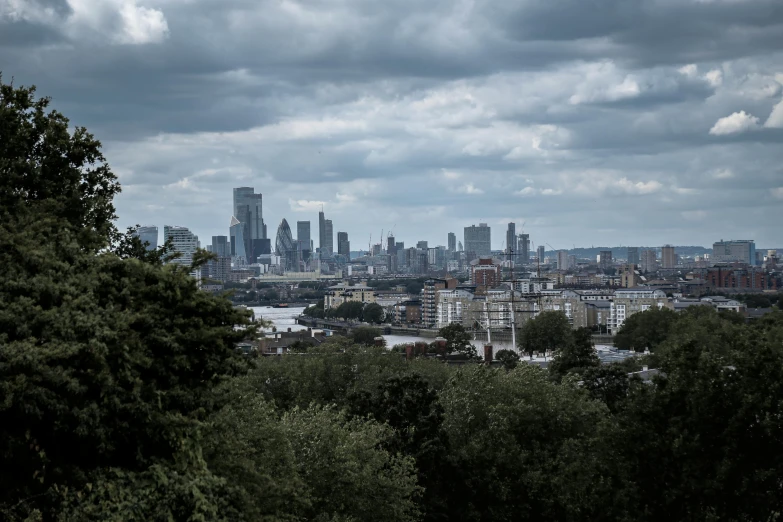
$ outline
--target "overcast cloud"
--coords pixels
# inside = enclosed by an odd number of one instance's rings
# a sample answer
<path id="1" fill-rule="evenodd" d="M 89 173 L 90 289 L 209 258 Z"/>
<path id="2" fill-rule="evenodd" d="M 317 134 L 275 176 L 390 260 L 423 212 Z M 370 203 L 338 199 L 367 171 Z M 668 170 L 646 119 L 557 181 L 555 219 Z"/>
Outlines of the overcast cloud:
<path id="1" fill-rule="evenodd" d="M 317 243 L 317 212 L 322 204 L 336 231 L 348 231 L 354 250 L 393 227 L 399 241 L 445 244 L 447 233 L 481 221 L 493 226 L 493 248 L 501 248 L 507 221 L 523 222 L 535 245 L 547 243 L 555 247 L 631 244 L 709 244 L 722 238 L 752 238 L 761 247 L 783 246 L 783 7 L 781 0 L 523 0 L 274 0 L 0 0 L 0 67 L 5 81 L 35 85 L 76 125 L 84 125 L 99 137 L 124 189 L 116 202 L 120 224 L 178 224 L 192 228 L 206 245 L 211 235 L 226 234 L 232 208 L 231 187 L 254 186 L 265 197 L 265 218 L 272 234 L 281 220 L 311 220 Z"/>

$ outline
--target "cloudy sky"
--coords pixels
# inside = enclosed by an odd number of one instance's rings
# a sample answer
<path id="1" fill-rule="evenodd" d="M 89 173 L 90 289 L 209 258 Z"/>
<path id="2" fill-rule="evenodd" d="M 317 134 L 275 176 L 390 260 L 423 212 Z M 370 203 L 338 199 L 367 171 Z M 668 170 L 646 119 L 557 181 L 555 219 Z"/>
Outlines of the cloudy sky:
<path id="1" fill-rule="evenodd" d="M 783 0 L 0 0 L 0 67 L 5 81 L 36 85 L 75 125 L 86 126 L 102 141 L 108 159 L 124 188 L 117 202 L 120 227 L 135 223 L 188 225 L 203 239 L 228 232 L 232 186 L 253 186 L 265 196 L 265 218 L 272 233 L 281 219 L 316 221 L 321 204 L 337 230 L 349 232 L 354 250 L 392 228 L 400 241 L 446 244 L 446 233 L 482 221 L 493 227 L 493 248 L 501 248 L 507 221 L 522 223 L 536 245 L 546 242 L 554 247 L 664 243 L 709 245 L 720 238 L 752 238 L 759 247 L 783 246 Z"/>

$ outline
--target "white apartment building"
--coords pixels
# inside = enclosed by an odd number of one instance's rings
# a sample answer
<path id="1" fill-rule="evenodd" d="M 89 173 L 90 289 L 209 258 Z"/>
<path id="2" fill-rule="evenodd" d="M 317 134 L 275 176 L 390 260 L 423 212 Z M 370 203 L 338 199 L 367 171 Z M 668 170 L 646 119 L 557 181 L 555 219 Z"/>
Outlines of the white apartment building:
<path id="1" fill-rule="evenodd" d="M 622 326 L 628 317 L 636 313 L 648 310 L 654 306 L 661 308 L 667 307 L 673 310 L 673 305 L 662 290 L 641 288 L 625 289 L 616 290 L 614 297 L 611 303 L 608 327 L 610 333 L 615 334 Z"/>
<path id="2" fill-rule="evenodd" d="M 180 226 L 164 225 L 164 243 L 170 239 L 172 240 L 174 251 L 182 255 L 171 262 L 173 263 L 185 266 L 191 265 L 193 261 L 193 257 L 200 245 L 198 237 L 190 231 L 187 227 Z M 195 270 L 190 274 L 200 280 L 200 270 Z"/>

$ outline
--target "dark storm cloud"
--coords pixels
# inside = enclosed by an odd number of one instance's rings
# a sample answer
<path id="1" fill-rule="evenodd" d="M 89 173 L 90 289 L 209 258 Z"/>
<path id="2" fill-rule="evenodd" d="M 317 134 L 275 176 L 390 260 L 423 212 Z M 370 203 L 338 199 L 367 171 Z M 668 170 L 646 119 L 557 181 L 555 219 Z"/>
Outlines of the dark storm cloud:
<path id="1" fill-rule="evenodd" d="M 605 239 L 602 233 L 627 243 L 640 234 L 650 242 L 708 243 L 719 235 L 752 231 L 762 246 L 774 241 L 783 206 L 783 132 L 771 115 L 783 96 L 783 4 L 777 0 L 643 0 L 495 2 L 487 0 L 383 1 L 355 0 L 83 0 L 79 3 L 12 0 L 13 13 L 0 6 L 0 67 L 18 83 L 34 83 L 77 125 L 85 125 L 105 143 L 108 157 L 125 186 L 117 205 L 123 222 L 177 223 L 190 226 L 203 236 L 225 233 L 232 186 L 253 185 L 265 193 L 267 222 L 314 218 L 322 203 L 338 228 L 362 238 L 383 223 L 409 244 L 420 238 L 443 244 L 446 234 L 472 222 L 487 221 L 498 231 L 506 220 L 524 221 L 535 240 L 561 244 Z"/>

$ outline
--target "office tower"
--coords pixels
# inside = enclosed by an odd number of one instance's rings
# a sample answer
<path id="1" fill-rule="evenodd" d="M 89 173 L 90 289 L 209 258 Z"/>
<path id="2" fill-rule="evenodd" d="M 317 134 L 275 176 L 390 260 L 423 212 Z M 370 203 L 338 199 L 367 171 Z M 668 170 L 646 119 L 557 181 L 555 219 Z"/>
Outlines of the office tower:
<path id="1" fill-rule="evenodd" d="M 455 233 L 449 231 L 448 236 L 448 251 L 451 252 L 456 252 L 456 237 Z"/>
<path id="2" fill-rule="evenodd" d="M 299 252 L 298 248 L 286 219 L 282 219 L 277 231 L 276 237 L 275 250 L 276 255 L 280 257 L 284 269 L 290 271 L 299 271 Z"/>
<path id="3" fill-rule="evenodd" d="M 545 254 L 545 249 L 544 245 L 540 245 L 537 249 L 537 253 L 538 261 L 540 264 L 544 264 Z"/>
<path id="4" fill-rule="evenodd" d="M 557 270 L 567 270 L 572 267 L 569 266 L 568 251 L 564 250 L 557 251 Z"/>
<path id="5" fill-rule="evenodd" d="M 458 250 L 459 252 L 463 252 L 464 251 L 463 244 L 461 241 L 459 242 L 458 243 Z"/>
<path id="6" fill-rule="evenodd" d="M 164 243 L 171 238 L 174 251 L 182 255 L 178 258 L 173 260 L 172 263 L 188 266 L 192 263 L 194 254 L 199 247 L 198 237 L 194 234 L 186 227 L 165 225 L 164 228 Z"/>
<path id="7" fill-rule="evenodd" d="M 632 265 L 639 265 L 640 263 L 639 251 L 638 247 L 628 247 L 627 252 L 627 264 Z"/>
<path id="8" fill-rule="evenodd" d="M 504 253 L 505 251 L 507 260 L 512 261 L 515 259 L 516 249 L 517 238 L 515 230 L 515 223 L 510 222 L 507 227 Z"/>
<path id="9" fill-rule="evenodd" d="M 234 216 L 243 226 L 244 252 L 245 250 L 247 262 L 254 262 L 257 255 L 253 250 L 253 240 L 267 238 L 266 227 L 263 220 L 263 215 L 262 194 L 255 194 L 253 187 L 240 187 L 233 189 Z"/>
<path id="10" fill-rule="evenodd" d="M 220 257 L 231 256 L 230 245 L 229 240 L 227 236 L 212 236 L 212 252 Z"/>
<path id="11" fill-rule="evenodd" d="M 241 265 L 248 264 L 248 258 L 246 248 L 246 242 L 244 236 L 246 229 L 245 224 L 239 221 L 236 217 L 232 216 L 229 228 L 229 235 L 231 243 L 230 250 L 231 257 L 235 259 L 236 263 Z"/>
<path id="12" fill-rule="evenodd" d="M 472 253 L 476 256 L 491 256 L 491 228 L 485 223 L 480 223 L 478 227 L 474 225 L 464 228 L 465 252 Z"/>
<path id="13" fill-rule="evenodd" d="M 220 282 L 225 282 L 230 280 L 231 270 L 231 258 L 227 256 L 219 256 L 217 259 L 211 260 L 209 264 L 210 266 L 209 274 L 210 278 Z"/>
<path id="14" fill-rule="evenodd" d="M 396 245 L 394 236 L 388 236 L 387 239 L 387 246 L 386 250 L 387 254 L 392 255 L 396 254 Z"/>
<path id="15" fill-rule="evenodd" d="M 158 240 L 158 226 L 141 226 L 136 230 L 135 234 L 140 240 L 142 244 L 147 243 L 146 248 L 148 250 L 154 250 L 157 248 Z"/>
<path id="16" fill-rule="evenodd" d="M 640 263 L 640 268 L 642 272 L 653 272 L 657 270 L 658 266 L 656 252 L 653 250 L 643 250 L 641 254 Z"/>
<path id="17" fill-rule="evenodd" d="M 337 234 L 338 254 L 344 256 L 350 260 L 350 244 L 347 232 L 338 232 Z"/>
<path id="18" fill-rule="evenodd" d="M 258 239 L 253 239 L 253 254 L 255 258 L 254 262 L 258 262 L 258 256 L 271 254 L 271 240 L 268 238 L 262 238 Z"/>
<path id="19" fill-rule="evenodd" d="M 661 268 L 666 269 L 674 269 L 677 264 L 677 260 L 674 247 L 670 245 L 665 245 L 662 247 L 661 264 Z"/>
<path id="20" fill-rule="evenodd" d="M 752 240 L 738 240 L 724 241 L 722 240 L 713 244 L 713 250 L 711 258 L 711 263 L 731 263 L 738 262 L 752 265 L 756 265 L 756 255 L 755 242 Z"/>
<path id="21" fill-rule="evenodd" d="M 428 250 L 428 241 L 419 241 L 417 242 L 417 246 L 416 248 L 423 250 Z"/>
<path id="22" fill-rule="evenodd" d="M 326 253 L 328 256 L 332 256 L 334 252 L 333 243 L 334 239 L 333 228 L 332 220 L 326 219 L 324 222 L 325 237 L 324 238 L 324 245 L 322 248 L 322 253 Z"/>
<path id="23" fill-rule="evenodd" d="M 605 271 L 611 268 L 613 264 L 612 257 L 612 250 L 603 250 L 605 251 L 600 251 L 599 256 L 599 265 L 600 269 Z"/>
<path id="24" fill-rule="evenodd" d="M 519 234 L 517 241 L 517 249 L 516 262 L 520 264 L 528 264 L 530 260 L 530 243 L 529 234 L 524 234 Z"/>
<path id="25" fill-rule="evenodd" d="M 310 260 L 311 252 L 311 236 L 310 221 L 297 221 L 297 246 L 301 254 L 302 260 L 306 262 Z"/>

